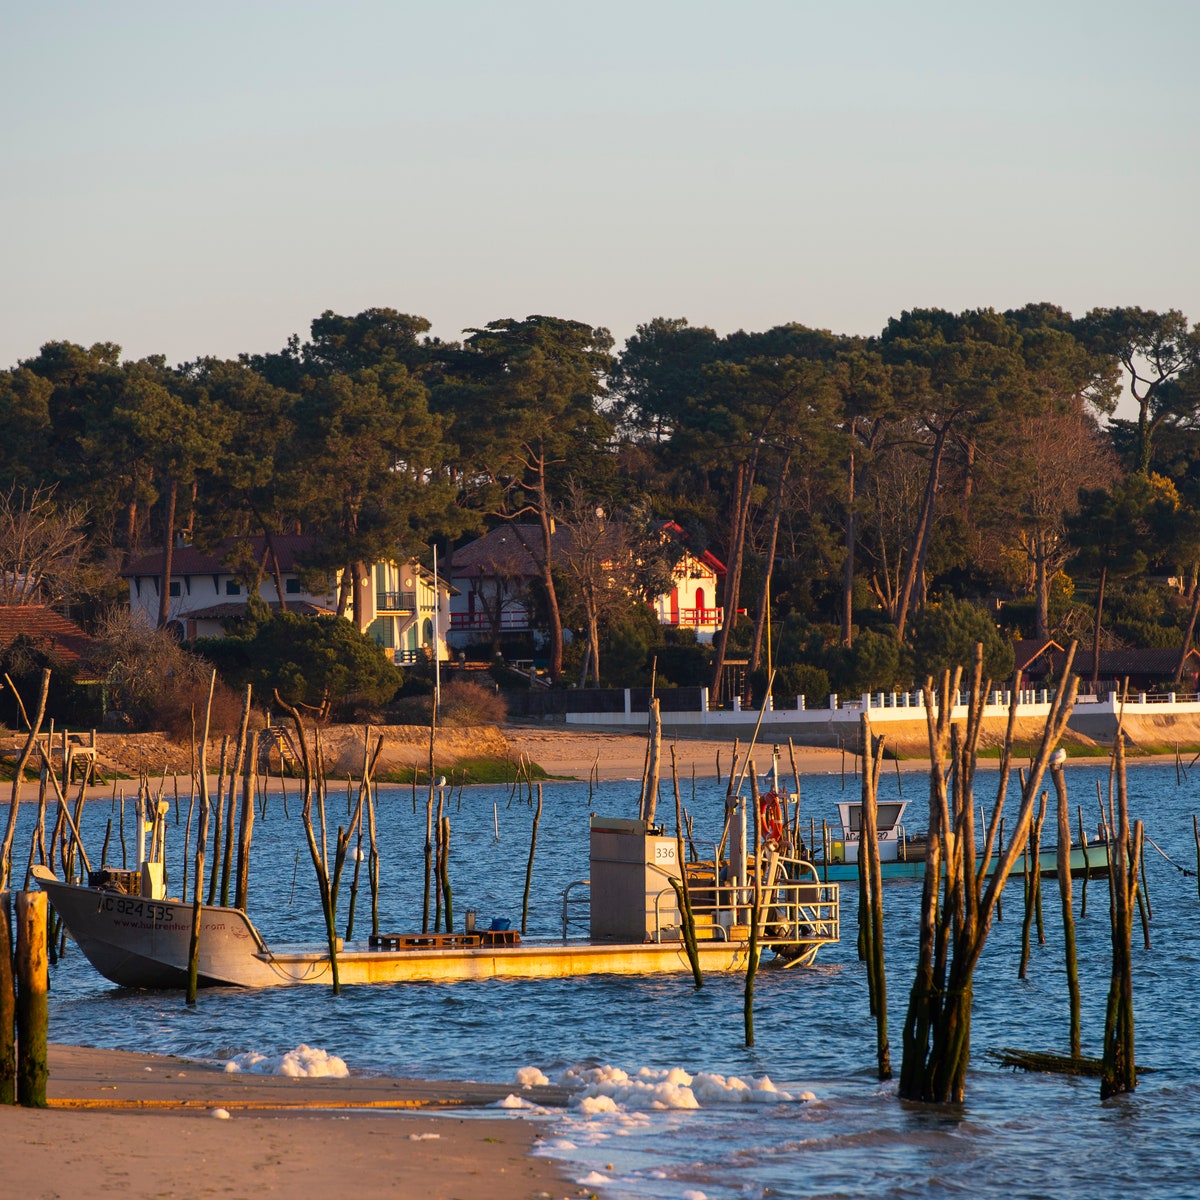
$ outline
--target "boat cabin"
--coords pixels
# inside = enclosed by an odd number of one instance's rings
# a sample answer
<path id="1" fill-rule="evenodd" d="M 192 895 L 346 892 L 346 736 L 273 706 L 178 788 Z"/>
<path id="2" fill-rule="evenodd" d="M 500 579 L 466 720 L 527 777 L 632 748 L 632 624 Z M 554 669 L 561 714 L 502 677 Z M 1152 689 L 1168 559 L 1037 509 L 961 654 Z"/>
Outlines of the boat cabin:
<path id="1" fill-rule="evenodd" d="M 908 801 L 880 801 L 877 805 L 877 834 L 880 862 L 897 861 L 904 836 L 903 817 Z M 842 828 L 842 840 L 833 844 L 831 860 L 858 863 L 861 838 L 861 802 L 847 802 L 838 803 L 839 817 Z"/>

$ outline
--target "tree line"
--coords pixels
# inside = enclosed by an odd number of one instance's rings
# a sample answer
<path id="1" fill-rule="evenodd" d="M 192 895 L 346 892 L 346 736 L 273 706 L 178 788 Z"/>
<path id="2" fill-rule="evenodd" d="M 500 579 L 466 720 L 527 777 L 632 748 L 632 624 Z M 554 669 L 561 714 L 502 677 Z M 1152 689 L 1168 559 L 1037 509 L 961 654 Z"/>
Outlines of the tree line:
<path id="1" fill-rule="evenodd" d="M 119 564 L 125 555 L 164 546 L 164 575 L 178 534 L 205 549 L 232 539 L 250 591 L 273 569 L 273 536 L 312 533 L 318 546 L 305 565 L 315 573 L 452 547 L 502 520 L 531 525 L 552 681 L 641 682 L 659 658 L 659 682 L 707 682 L 719 696 L 732 657 L 760 681 L 768 659 L 780 674 L 776 694 L 903 687 L 981 639 L 989 646 L 989 675 L 1002 677 L 1010 637 L 1077 637 L 1086 644 L 1180 647 L 1190 643 L 1200 602 L 1200 333 L 1178 310 L 1096 309 L 1078 318 L 1048 303 L 1006 311 L 906 310 L 871 338 L 794 325 L 723 335 L 677 318 L 643 323 L 618 351 L 608 330 L 549 315 L 494 321 L 451 342 L 432 337 L 426 319 L 381 308 L 346 317 L 327 311 L 279 351 L 169 365 L 162 356 L 124 360 L 117 345 L 52 342 L 0 376 L 0 522 L 6 604 L 37 599 L 87 612 L 120 597 Z M 646 569 L 638 588 L 662 582 L 646 533 L 662 520 L 680 524 L 694 553 L 710 548 L 725 564 L 724 623 L 710 651 L 664 634 L 623 588 L 595 588 L 605 554 L 593 553 L 591 567 L 556 558 L 552 529 L 565 524 L 585 546 L 596 515 L 627 534 L 625 562 Z M 55 536 L 42 551 L 19 531 L 33 509 Z M 1123 393 L 1136 416 L 1113 417 Z M 1174 589 L 1148 582 L 1152 575 L 1180 580 Z"/>

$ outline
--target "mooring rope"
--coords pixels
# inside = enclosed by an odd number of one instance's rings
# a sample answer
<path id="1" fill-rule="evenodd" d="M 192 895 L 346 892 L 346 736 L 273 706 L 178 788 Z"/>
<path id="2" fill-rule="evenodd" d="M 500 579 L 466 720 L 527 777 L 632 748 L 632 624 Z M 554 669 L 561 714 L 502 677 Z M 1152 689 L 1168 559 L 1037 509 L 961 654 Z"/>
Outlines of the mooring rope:
<path id="1" fill-rule="evenodd" d="M 1144 834 L 1146 843 L 1147 842 L 1169 863 L 1184 875 L 1190 877 L 1195 877 L 1197 872 L 1184 867 L 1177 863 L 1172 859 L 1148 836 Z"/>

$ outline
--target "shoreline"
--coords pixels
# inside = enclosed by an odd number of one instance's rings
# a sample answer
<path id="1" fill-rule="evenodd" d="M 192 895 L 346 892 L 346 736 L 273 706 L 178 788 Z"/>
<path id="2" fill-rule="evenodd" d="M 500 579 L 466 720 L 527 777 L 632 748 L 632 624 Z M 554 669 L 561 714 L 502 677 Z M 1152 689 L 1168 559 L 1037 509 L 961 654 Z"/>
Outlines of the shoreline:
<path id="1" fill-rule="evenodd" d="M 546 784 L 586 780 L 593 775 L 598 782 L 641 781 L 646 751 L 646 736 L 600 729 L 508 725 L 500 727 L 513 759 L 525 758 L 543 769 L 548 777 Z M 728 778 L 736 739 L 693 738 L 664 735 L 660 778 L 664 787 L 670 788 L 672 751 L 681 782 L 695 772 L 696 778 Z M 796 764 L 801 777 L 817 774 L 857 776 L 856 755 L 850 750 L 795 745 Z M 791 755 L 787 743 L 759 743 L 755 746 L 754 761 L 760 775 L 769 770 L 772 744 L 778 746 L 780 778 L 789 789 L 792 785 Z M 105 800 L 123 791 L 128 799 L 136 793 L 137 777 L 109 779 L 88 789 L 85 800 Z M 154 773 L 148 776 L 152 789 L 162 786 L 164 797 L 178 789 L 181 799 L 190 793 L 191 775 Z M 886 771 L 908 774 L 929 772 L 928 757 L 915 756 L 887 760 Z M 1138 754 L 1127 758 L 1127 764 L 1173 764 L 1175 754 Z M 1106 761 L 1109 754 L 1072 755 L 1068 746 L 1067 767 L 1097 765 Z M 38 799 L 38 781 L 22 782 L 18 801 L 25 803 Z M 0 807 L 7 806 L 11 795 L 12 781 L 0 781 Z M 978 764 L 980 770 L 999 769 L 999 757 L 982 757 Z M 278 775 L 265 779 L 268 796 L 280 796 Z M 298 796 L 301 783 L 296 777 L 287 779 L 288 796 Z M 328 779 L 331 785 L 344 786 L 347 780 L 341 773 Z M 210 784 L 215 791 L 218 775 L 210 770 Z M 745 754 L 745 742 L 738 742 L 739 757 Z M 408 788 L 410 784 L 380 784 L 387 787 Z M 1190 753 L 1182 756 L 1185 768 L 1191 761 Z M 71 799 L 77 798 L 78 787 L 72 784 Z M 51 789 L 49 805 L 56 803 Z M 417 784 L 419 792 L 429 785 Z"/>
<path id="2" fill-rule="evenodd" d="M 564 1107 L 567 1095 L 561 1088 L 355 1076 L 344 1078 L 305 1078 L 237 1073 L 175 1057 L 52 1044 L 47 1110 L 0 1106 L 0 1136 L 11 1149 L 3 1174 L 10 1193 L 28 1198 L 111 1193 L 132 1199 L 213 1194 L 237 1197 L 297 1195 L 341 1194 L 350 1187 L 361 1200 L 409 1195 L 438 1200 L 523 1200 L 528 1197 L 573 1197 L 589 1193 L 568 1179 L 566 1164 L 534 1153 L 542 1134 L 538 1122 L 523 1116 L 487 1116 L 486 1108 L 514 1092 L 544 1107 Z M 229 1113 L 228 1119 L 213 1119 L 217 1109 Z"/>

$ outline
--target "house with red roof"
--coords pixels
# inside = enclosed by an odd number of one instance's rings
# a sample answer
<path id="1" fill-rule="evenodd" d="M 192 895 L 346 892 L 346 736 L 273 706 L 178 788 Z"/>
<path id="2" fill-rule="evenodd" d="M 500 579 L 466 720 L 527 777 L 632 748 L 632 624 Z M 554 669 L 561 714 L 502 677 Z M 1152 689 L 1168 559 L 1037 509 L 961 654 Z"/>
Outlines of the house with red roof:
<path id="1" fill-rule="evenodd" d="M 94 639 L 72 621 L 46 606 L 32 604 L 0 607 L 0 654 L 6 651 L 19 639 L 25 639 L 31 650 L 45 655 L 49 662 L 73 673 L 78 681 L 86 682 L 95 678 L 92 666 Z"/>

